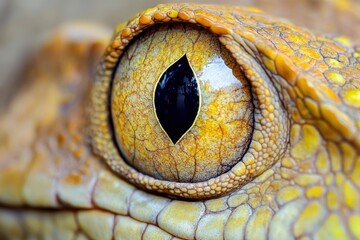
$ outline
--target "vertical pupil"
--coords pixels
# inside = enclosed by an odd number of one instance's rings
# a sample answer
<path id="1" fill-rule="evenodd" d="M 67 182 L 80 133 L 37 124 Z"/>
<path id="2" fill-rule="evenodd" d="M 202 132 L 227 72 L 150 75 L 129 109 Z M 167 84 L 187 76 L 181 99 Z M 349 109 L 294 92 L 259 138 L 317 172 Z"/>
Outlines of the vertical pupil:
<path id="1" fill-rule="evenodd" d="M 198 84 L 195 76 L 186 56 L 184 55 L 164 72 L 160 78 L 156 86 L 154 99 L 154 103 L 157 117 L 162 127 L 174 144 L 176 144 L 179 140 L 192 126 L 196 118 L 199 108 L 199 95 Z"/>

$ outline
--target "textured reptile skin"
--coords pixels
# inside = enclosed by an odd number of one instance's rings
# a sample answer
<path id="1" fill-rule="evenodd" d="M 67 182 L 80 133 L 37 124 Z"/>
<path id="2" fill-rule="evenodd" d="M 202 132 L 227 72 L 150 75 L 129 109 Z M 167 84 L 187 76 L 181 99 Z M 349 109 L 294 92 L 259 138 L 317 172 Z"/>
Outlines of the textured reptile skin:
<path id="1" fill-rule="evenodd" d="M 7 239 L 25 238 L 64 239 L 229 239 L 309 239 L 360 239 L 360 209 L 360 49 L 354 47 L 350 41 L 341 37 L 326 38 L 317 36 L 291 24 L 271 17 L 255 9 L 180 4 L 158 6 L 136 15 L 130 22 L 118 26 L 99 69 L 95 87 L 90 95 L 90 78 L 95 60 L 106 44 L 106 39 L 82 41 L 68 39 L 65 29 L 46 45 L 27 73 L 27 78 L 34 79 L 20 91 L 0 121 L 0 237 Z M 194 22 L 214 33 L 233 55 L 250 83 L 254 98 L 261 110 L 256 113 L 261 117 L 250 150 L 254 158 L 245 158 L 233 174 L 194 189 L 182 184 L 172 186 L 179 189 L 178 196 L 186 197 L 193 194 L 198 200 L 190 201 L 176 200 L 143 191 L 123 180 L 109 169 L 92 150 L 90 142 L 95 150 L 112 164 L 115 152 L 104 138 L 109 130 L 103 122 L 107 117 L 103 100 L 109 87 L 106 83 L 122 49 L 139 29 L 148 27 L 155 22 L 170 21 Z M 161 182 L 148 181 L 153 188 L 161 186 L 170 193 L 171 187 Z M 226 190 L 231 180 L 241 186 L 232 192 Z M 272 138 L 280 129 L 287 130 L 286 138 Z M 200 192 L 208 190 L 213 199 L 201 200 Z M 281 154 L 276 161 L 270 155 L 277 150 L 273 146 L 280 148 Z M 276 126 L 274 119 L 282 121 L 284 126 Z"/>

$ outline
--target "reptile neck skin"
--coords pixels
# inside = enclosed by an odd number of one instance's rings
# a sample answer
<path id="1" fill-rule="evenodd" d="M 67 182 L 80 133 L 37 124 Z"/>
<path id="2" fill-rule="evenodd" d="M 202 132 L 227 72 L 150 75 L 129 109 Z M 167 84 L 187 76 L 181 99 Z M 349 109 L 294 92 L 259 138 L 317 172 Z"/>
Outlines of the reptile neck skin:
<path id="1" fill-rule="evenodd" d="M 252 8 L 231 7 L 185 4 L 168 4 L 149 9 L 135 16 L 132 20 L 118 26 L 97 70 L 97 79 L 91 81 L 96 60 L 108 42 L 106 34 L 102 39 L 71 39 L 68 28 L 62 29 L 43 48 L 24 77 L 29 79 L 0 119 L 0 237 L 7 239 L 19 238 L 70 239 L 265 239 L 360 239 L 360 205 L 360 51 L 348 38 L 318 36 L 306 30 Z M 147 186 L 136 180 L 141 174 L 125 168 L 116 156 L 117 152 L 110 143 L 106 99 L 110 86 L 109 79 L 124 48 L 140 30 L 165 22 L 180 22 L 199 25 L 213 33 L 232 55 L 249 81 L 254 99 L 262 110 L 259 123 L 252 139 L 255 143 L 249 148 L 255 157 L 243 159 L 233 175 L 208 182 L 206 186 L 193 184 L 198 188 L 187 188 L 187 183 L 170 184 L 144 177 Z M 229 184 L 231 179 L 239 184 L 235 190 L 223 192 L 215 187 Z M 265 132 L 275 134 L 282 129 L 286 134 L 284 138 L 265 139 Z M 208 198 L 202 200 L 200 192 L 206 191 L 210 189 Z M 157 188 L 164 190 L 165 196 L 154 193 Z M 270 156 L 276 150 L 280 153 L 276 159 Z M 282 121 L 283 125 L 275 125 L 273 119 Z M 90 33 L 99 32 L 89 28 Z M 105 161 L 115 170 L 110 170 Z"/>

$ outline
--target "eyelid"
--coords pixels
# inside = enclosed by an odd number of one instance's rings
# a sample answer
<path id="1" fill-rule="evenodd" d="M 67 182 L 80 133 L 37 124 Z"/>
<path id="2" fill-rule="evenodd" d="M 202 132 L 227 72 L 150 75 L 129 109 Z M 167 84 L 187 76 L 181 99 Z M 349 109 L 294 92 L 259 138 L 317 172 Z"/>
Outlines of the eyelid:
<path id="1" fill-rule="evenodd" d="M 215 7 L 200 8 L 195 6 L 186 10 L 187 15 L 193 17 L 186 20 L 181 19 L 182 14 L 181 5 L 167 5 L 162 8 L 155 8 L 142 13 L 132 20 L 114 36 L 112 43 L 108 48 L 103 61 L 100 65 L 97 78 L 94 84 L 91 101 L 92 113 L 90 117 L 92 142 L 93 147 L 98 154 L 103 157 L 112 169 L 127 180 L 141 188 L 166 194 L 175 197 L 197 199 L 213 197 L 223 195 L 232 191 L 243 185 L 273 165 L 283 154 L 287 148 L 289 123 L 287 116 L 276 91 L 271 81 L 262 68 L 244 49 L 244 39 L 233 32 L 237 31 L 236 26 L 232 26 L 227 18 L 211 13 L 219 10 Z M 233 56 L 248 79 L 252 88 L 255 108 L 255 126 L 251 143 L 247 153 L 229 172 L 203 182 L 191 183 L 174 182 L 159 180 L 141 173 L 128 166 L 119 154 L 113 140 L 114 138 L 108 108 L 112 75 L 119 57 L 127 45 L 134 37 L 145 29 L 155 24 L 172 21 L 177 22 L 187 22 L 191 24 L 196 22 L 212 32 L 219 37 L 219 41 L 224 45 Z M 230 13 L 224 10 L 224 16 L 233 17 Z M 158 20 L 161 15 L 163 20 Z"/>

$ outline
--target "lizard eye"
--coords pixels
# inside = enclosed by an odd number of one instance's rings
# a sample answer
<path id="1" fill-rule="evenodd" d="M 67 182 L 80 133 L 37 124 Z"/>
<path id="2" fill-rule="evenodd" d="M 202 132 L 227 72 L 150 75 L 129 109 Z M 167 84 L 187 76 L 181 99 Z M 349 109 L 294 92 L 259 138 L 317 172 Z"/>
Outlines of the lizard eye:
<path id="1" fill-rule="evenodd" d="M 215 36 L 200 27 L 178 23 L 171 25 L 158 25 L 144 32 L 124 51 L 114 75 L 111 93 L 111 110 L 114 133 L 119 151 L 127 163 L 139 171 L 157 179 L 179 182 L 196 182 L 208 180 L 226 172 L 239 161 L 247 150 L 251 138 L 253 125 L 253 107 L 248 83 L 235 61 L 227 50 L 219 42 Z"/>
<path id="2" fill-rule="evenodd" d="M 234 46 L 227 44 L 226 33 L 222 37 L 196 24 L 167 22 L 162 24 L 144 24 L 143 28 L 129 26 L 119 30 L 107 52 L 94 84 L 92 96 L 91 129 L 92 142 L 95 150 L 116 173 L 141 188 L 178 197 L 197 199 L 222 195 L 236 189 L 271 166 L 284 152 L 287 128 L 286 118 L 281 116 L 282 109 L 273 87 L 261 82 L 254 74 L 255 70 L 241 63 L 241 59 L 234 56 Z M 153 23 L 153 18 L 140 18 L 136 21 L 149 21 Z"/>

